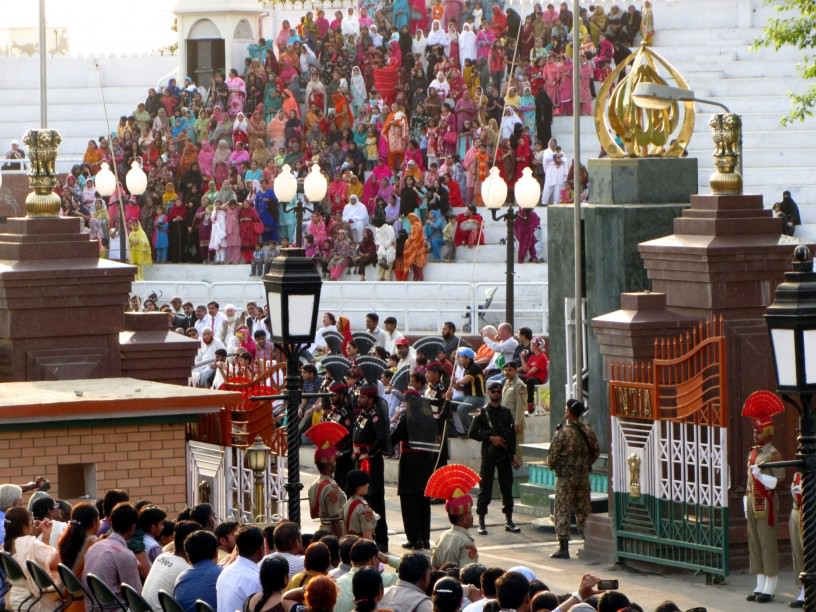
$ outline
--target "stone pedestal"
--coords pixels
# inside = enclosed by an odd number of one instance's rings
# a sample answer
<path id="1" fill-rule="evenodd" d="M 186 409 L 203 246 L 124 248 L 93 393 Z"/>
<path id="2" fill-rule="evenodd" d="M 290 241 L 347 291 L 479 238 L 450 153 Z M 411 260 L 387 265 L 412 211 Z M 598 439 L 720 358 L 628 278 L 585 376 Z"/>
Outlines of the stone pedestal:
<path id="1" fill-rule="evenodd" d="M 32 380 L 56 380 L 118 376 L 120 372 L 118 337 L 124 318 L 124 312 L 135 271 L 133 266 L 100 259 L 97 243 L 80 232 L 81 220 L 77 218 L 9 218 L 0 235 L 0 382 Z"/>
<path id="2" fill-rule="evenodd" d="M 196 354 L 200 346 L 199 341 L 174 332 L 168 329 L 168 316 L 164 313 L 125 313 L 124 330 L 119 335 L 122 376 L 146 380 L 183 385 L 187 385 Z"/>
<path id="3" fill-rule="evenodd" d="M 671 229 L 674 218 L 682 212 L 697 184 L 697 159 L 605 159 L 589 159 L 590 203 L 582 205 L 584 255 L 584 284 L 588 320 L 618 308 L 620 293 L 646 290 L 650 285 L 637 250 L 639 243 L 665 234 Z M 555 421 L 562 417 L 566 398 L 567 368 L 564 358 L 568 341 L 566 337 L 565 300 L 574 296 L 574 273 L 573 206 L 548 206 L 549 241 L 548 246 L 549 279 L 548 284 L 549 319 L 551 405 Z M 594 333 L 588 326 L 587 343 L 591 424 L 598 434 L 602 447 L 608 444 L 607 393 L 603 377 L 603 363 Z"/>

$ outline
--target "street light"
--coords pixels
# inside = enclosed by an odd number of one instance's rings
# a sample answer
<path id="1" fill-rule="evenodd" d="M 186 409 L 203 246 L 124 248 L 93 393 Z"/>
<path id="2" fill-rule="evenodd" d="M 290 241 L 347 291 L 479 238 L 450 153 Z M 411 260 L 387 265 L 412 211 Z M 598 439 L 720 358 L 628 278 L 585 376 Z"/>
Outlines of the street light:
<path id="1" fill-rule="evenodd" d="M 514 226 L 516 213 L 513 202 L 507 202 L 508 189 L 507 185 L 500 175 L 498 168 L 494 166 L 489 172 L 487 179 L 482 183 L 481 190 L 482 199 L 489 210 L 494 221 L 506 220 L 507 233 L 506 238 L 506 305 L 505 320 L 514 327 Z M 522 171 L 522 177 L 515 183 L 514 192 L 516 202 L 520 208 L 531 209 L 537 207 L 541 194 L 541 187 L 532 175 L 532 170 L 526 166 Z M 506 207 L 506 212 L 500 216 L 497 211 Z"/>
<path id="2" fill-rule="evenodd" d="M 298 409 L 302 396 L 302 380 L 299 370 L 299 357 L 304 348 L 312 342 L 316 332 L 322 279 L 313 259 L 307 258 L 303 248 L 283 249 L 281 254 L 272 261 L 270 272 L 263 278 L 267 297 L 270 321 L 270 338 L 286 356 L 287 362 L 286 385 L 287 415 L 287 457 L 288 481 L 285 487 L 288 494 L 288 519 L 300 525 L 300 492 L 302 488 L 299 472 L 299 453 L 300 439 Z"/>
<path id="3" fill-rule="evenodd" d="M 264 481 L 264 476 L 267 468 L 268 460 L 271 449 L 263 441 L 259 434 L 255 439 L 253 444 L 245 450 L 245 457 L 248 467 L 252 470 L 254 475 L 255 497 L 255 511 L 256 521 L 263 522 L 266 516 L 265 504 Z"/>
<path id="4" fill-rule="evenodd" d="M 724 104 L 720 102 L 696 97 L 693 90 L 654 83 L 639 83 L 633 93 L 632 98 L 635 104 L 642 108 L 656 110 L 664 110 L 668 108 L 675 102 L 693 102 L 721 107 L 726 113 L 731 113 L 730 109 Z M 740 134 L 737 170 L 741 177 L 743 173 L 743 145 L 742 138 Z"/>
<path id="5" fill-rule="evenodd" d="M 147 176 L 142 169 L 140 161 L 134 160 L 131 164 L 131 168 L 126 175 L 126 184 L 129 194 L 136 196 L 141 196 L 146 191 L 147 185 Z"/>
<path id="6" fill-rule="evenodd" d="M 101 167 L 94 178 L 94 183 L 96 191 L 103 197 L 110 198 L 116 190 L 118 181 L 116 175 L 110 170 L 109 166 L 106 162 L 102 162 Z M 120 255 L 119 260 L 125 264 L 127 261 L 127 251 L 126 240 L 127 230 L 125 221 L 124 208 L 122 201 L 120 191 L 119 204 L 119 216 L 120 220 L 119 227 L 119 237 Z"/>
<path id="7" fill-rule="evenodd" d="M 325 196 L 328 188 L 328 183 L 325 177 L 321 172 L 319 165 L 314 164 L 305 179 L 299 179 L 294 174 L 288 164 L 284 164 L 279 175 L 274 180 L 273 189 L 278 200 L 283 206 L 283 210 L 287 213 L 295 211 L 296 215 L 296 234 L 295 241 L 298 246 L 302 246 L 303 211 L 314 212 L 314 206 L 308 208 L 298 193 L 298 183 L 302 180 L 303 184 L 303 192 L 310 203 L 320 202 Z M 297 201 L 293 207 L 291 203 L 297 196 Z"/>
<path id="8" fill-rule="evenodd" d="M 778 392 L 786 402 L 796 407 L 800 415 L 797 460 L 767 463 L 759 467 L 797 467 L 802 471 L 803 491 L 803 546 L 804 550 L 803 571 L 800 575 L 805 591 L 805 610 L 816 610 L 816 418 L 813 399 L 816 394 L 816 275 L 813 271 L 813 257 L 807 245 L 798 245 L 794 251 L 793 270 L 785 273 L 784 281 L 778 285 L 773 302 L 767 309 L 765 316 L 771 344 Z"/>

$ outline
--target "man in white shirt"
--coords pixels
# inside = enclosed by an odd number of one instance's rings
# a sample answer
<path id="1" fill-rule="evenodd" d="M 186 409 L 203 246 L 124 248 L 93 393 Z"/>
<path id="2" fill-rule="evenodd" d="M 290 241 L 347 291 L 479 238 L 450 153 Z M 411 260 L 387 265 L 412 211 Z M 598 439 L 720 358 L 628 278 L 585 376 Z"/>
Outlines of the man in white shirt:
<path id="1" fill-rule="evenodd" d="M 242 322 L 238 315 L 236 307 L 232 304 L 226 305 L 224 310 L 225 314 L 225 318 L 218 329 L 219 330 L 217 336 L 226 346 L 234 336 L 236 331 Z"/>
<path id="2" fill-rule="evenodd" d="M 205 326 L 209 328 L 216 337 L 220 332 L 223 324 L 227 317 L 219 311 L 219 304 L 213 300 L 207 304 L 207 309 L 208 313 L 205 318 Z M 199 330 L 199 336 L 203 335 Z"/>
<path id="3" fill-rule="evenodd" d="M 225 348 L 224 344 L 219 340 L 215 338 L 212 330 L 208 328 L 204 328 L 202 335 L 201 345 L 195 359 L 194 366 L 192 373 L 195 385 L 197 386 L 198 380 L 201 379 L 203 374 L 212 370 L 215 357 L 216 350 Z"/>
<path id="4" fill-rule="evenodd" d="M 224 567 L 216 582 L 217 600 L 217 609 L 226 612 L 233 612 L 243 610 L 244 604 L 248 597 L 261 590 L 258 562 L 263 558 L 264 540 L 263 534 L 259 528 L 254 526 L 245 526 L 238 529 L 235 539 L 238 555 L 232 563 Z"/>
<path id="5" fill-rule="evenodd" d="M 296 523 L 289 521 L 284 521 L 276 526 L 273 532 L 270 528 L 266 530 L 266 538 L 267 548 L 275 550 L 263 558 L 277 557 L 286 559 L 289 565 L 289 575 L 290 579 L 296 574 L 304 569 L 304 560 L 302 540 L 299 527 Z"/>
<path id="6" fill-rule="evenodd" d="M 195 309 L 195 315 L 196 319 L 193 325 L 196 331 L 199 338 L 203 337 L 203 332 L 208 326 L 208 316 L 207 309 L 203 306 L 197 306 Z"/>
<path id="7" fill-rule="evenodd" d="M 350 225 L 352 231 L 354 242 L 359 244 L 362 240 L 364 229 L 369 225 L 369 217 L 368 210 L 365 205 L 361 203 L 356 195 L 351 195 L 348 203 L 344 206 L 342 214 L 342 220 Z"/>
<path id="8" fill-rule="evenodd" d="M 409 366 L 409 370 L 412 374 L 416 366 L 416 350 L 410 346 L 409 340 L 405 338 L 401 338 L 395 342 L 396 353 L 399 358 L 397 369 L 398 370 L 407 365 Z"/>
<path id="9" fill-rule="evenodd" d="M 367 313 L 365 321 L 366 331 L 374 336 L 376 341 L 375 346 L 381 347 L 385 348 L 386 338 L 383 330 L 378 327 L 379 319 L 379 315 L 375 313 Z"/>
<path id="10" fill-rule="evenodd" d="M 507 363 L 513 360 L 515 351 L 518 345 L 518 341 L 513 335 L 513 330 L 511 325 L 505 322 L 498 326 L 496 339 L 494 340 L 483 334 L 483 342 L 497 354 L 495 362 L 491 362 L 491 366 L 495 365 L 495 369 L 500 369 Z M 502 354 L 503 360 L 498 358 L 498 354 Z"/>
<path id="11" fill-rule="evenodd" d="M 397 325 L 397 318 L 389 316 L 384 321 L 384 332 L 385 340 L 383 345 L 386 351 L 390 354 L 395 354 L 395 346 L 396 342 L 405 337 L 396 329 Z"/>
<path id="12" fill-rule="evenodd" d="M 163 589 L 169 593 L 173 593 L 175 582 L 178 576 L 186 569 L 190 567 L 185 555 L 183 544 L 186 537 L 192 533 L 201 529 L 201 525 L 197 522 L 188 520 L 178 522 L 175 527 L 174 538 L 175 551 L 162 553 L 154 560 L 142 589 L 142 595 L 150 606 L 155 610 L 161 609 L 158 598 L 159 589 Z"/>

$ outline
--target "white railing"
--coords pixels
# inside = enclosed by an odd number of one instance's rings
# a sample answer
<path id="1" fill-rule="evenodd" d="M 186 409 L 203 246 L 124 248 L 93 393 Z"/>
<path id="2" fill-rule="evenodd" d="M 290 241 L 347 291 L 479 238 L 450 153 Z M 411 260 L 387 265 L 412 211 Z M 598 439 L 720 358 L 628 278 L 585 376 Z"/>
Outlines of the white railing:
<path id="1" fill-rule="evenodd" d="M 398 319 L 399 329 L 405 333 L 420 333 L 438 331 L 444 321 L 453 321 L 459 330 L 467 325 L 471 333 L 476 334 L 483 325 L 488 323 L 496 325 L 504 320 L 505 306 L 505 288 L 503 283 L 436 282 L 430 281 L 416 283 L 347 281 L 322 284 L 320 309 L 349 317 L 353 329 L 363 329 L 365 314 L 374 311 L 383 317 L 392 315 Z M 158 295 L 160 303 L 166 303 L 175 295 L 196 305 L 202 305 L 214 300 L 223 308 L 225 304 L 231 303 L 241 310 L 250 300 L 260 305 L 266 302 L 262 282 L 135 281 L 131 292 L 143 299 L 153 292 Z M 515 282 L 515 327 L 528 326 L 536 333 L 547 333 L 547 282 Z M 485 310 L 485 291 L 496 288 L 492 301 Z"/>

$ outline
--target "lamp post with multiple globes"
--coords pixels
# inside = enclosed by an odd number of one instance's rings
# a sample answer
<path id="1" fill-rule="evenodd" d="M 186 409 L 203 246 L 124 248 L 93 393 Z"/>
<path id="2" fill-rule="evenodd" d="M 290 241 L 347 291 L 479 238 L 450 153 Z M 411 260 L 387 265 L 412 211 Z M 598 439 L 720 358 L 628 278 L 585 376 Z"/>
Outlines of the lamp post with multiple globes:
<path id="1" fill-rule="evenodd" d="M 295 241 L 298 246 L 302 246 L 303 234 L 303 210 L 314 212 L 314 204 L 319 202 L 325 197 L 328 187 L 328 182 L 317 164 L 312 165 L 311 170 L 304 179 L 298 179 L 292 171 L 288 164 L 284 164 L 278 176 L 274 179 L 273 190 L 278 200 L 283 206 L 284 212 L 288 213 L 294 210 L 296 214 L 296 236 Z M 311 209 L 307 206 L 300 195 L 300 186 L 301 180 L 303 187 L 302 192 L 312 205 Z M 296 203 L 292 207 L 291 202 L 297 197 Z"/>
<path id="2" fill-rule="evenodd" d="M 514 242 L 514 226 L 517 212 L 513 201 L 507 201 L 508 191 L 508 186 L 500 176 L 498 168 L 494 166 L 489 172 L 488 176 L 481 186 L 481 194 L 485 205 L 490 211 L 494 221 L 505 220 L 507 229 L 506 240 L 506 298 L 505 321 L 514 327 L 514 259 L 515 255 Z M 537 206 L 541 196 L 541 188 L 539 183 L 532 175 L 532 170 L 526 166 L 522 171 L 522 175 L 513 188 L 516 204 L 521 209 L 533 209 Z M 506 209 L 502 215 L 498 213 L 502 208 Z"/>
<path id="3" fill-rule="evenodd" d="M 100 169 L 94 177 L 95 188 L 101 197 L 109 198 L 116 192 L 118 181 L 117 173 L 111 171 L 107 163 L 103 162 Z M 134 196 L 140 196 L 145 192 L 147 185 L 147 177 L 138 161 L 132 161 L 131 167 L 126 176 L 126 183 L 129 193 Z M 127 262 L 127 230 L 123 204 L 120 191 L 118 202 L 119 210 L 119 228 L 120 262 Z"/>

